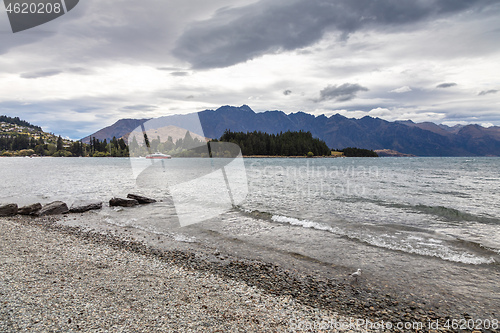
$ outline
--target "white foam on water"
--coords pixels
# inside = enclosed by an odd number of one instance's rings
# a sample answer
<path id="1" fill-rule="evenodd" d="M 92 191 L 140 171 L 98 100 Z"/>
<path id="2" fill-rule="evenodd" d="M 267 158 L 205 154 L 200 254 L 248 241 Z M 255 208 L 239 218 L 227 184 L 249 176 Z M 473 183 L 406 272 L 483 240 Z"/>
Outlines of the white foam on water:
<path id="1" fill-rule="evenodd" d="M 415 235 L 409 235 L 401 237 L 401 233 L 398 231 L 399 237 L 387 234 L 377 235 L 373 235 L 351 231 L 343 231 L 339 228 L 308 220 L 302 220 L 295 218 L 279 215 L 273 215 L 271 219 L 275 222 L 291 224 L 290 225 L 330 232 L 340 236 L 347 236 L 352 239 L 355 239 L 368 244 L 382 248 L 430 257 L 436 257 L 448 261 L 475 265 L 495 263 L 495 259 L 491 257 L 485 257 L 476 255 L 460 249 L 453 249 L 443 244 L 443 241 L 432 238 L 427 238 Z"/>
<path id="2" fill-rule="evenodd" d="M 309 228 L 323 231 L 327 231 L 335 234 L 342 235 L 339 228 L 333 228 L 324 224 L 319 223 L 317 222 L 306 220 L 302 220 L 294 218 L 278 215 L 273 215 L 271 219 L 275 222 L 286 223 L 296 226 L 300 226 L 305 228 Z"/>
<path id="3" fill-rule="evenodd" d="M 475 265 L 496 263 L 492 257 L 481 257 L 468 252 L 461 252 L 442 245 L 434 246 L 430 248 L 420 247 L 421 246 L 432 245 L 429 243 L 419 243 L 415 246 L 410 243 L 401 242 L 397 243 L 390 243 L 385 241 L 382 237 L 371 236 L 365 241 L 372 245 L 392 250 L 432 257 L 436 257 L 448 261 L 469 264 Z"/>
<path id="4" fill-rule="evenodd" d="M 182 234 L 174 234 L 173 237 L 174 240 L 176 241 L 188 243 L 196 243 L 197 241 L 198 240 L 194 237 L 187 236 Z"/>

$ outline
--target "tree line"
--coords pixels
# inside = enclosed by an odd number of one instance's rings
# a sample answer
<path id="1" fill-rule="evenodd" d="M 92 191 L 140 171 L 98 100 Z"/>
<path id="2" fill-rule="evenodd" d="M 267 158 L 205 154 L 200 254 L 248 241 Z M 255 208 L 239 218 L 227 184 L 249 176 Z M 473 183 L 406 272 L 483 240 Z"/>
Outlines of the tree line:
<path id="1" fill-rule="evenodd" d="M 187 130 L 185 137 L 174 140 L 169 136 L 165 142 L 160 141 L 160 137 L 150 140 L 145 133 L 140 145 L 134 136 L 129 147 L 123 138 L 118 139 L 114 137 L 109 142 L 105 139 L 101 141 L 93 136 L 88 144 L 77 141 L 65 145 L 61 136 L 52 138 L 48 143 L 41 137 L 37 139 L 24 134 L 19 134 L 4 136 L 0 136 L 0 152 L 5 156 L 19 155 L 28 156 L 35 154 L 41 156 L 56 156 L 113 157 L 144 156 L 151 152 L 160 152 L 179 157 L 208 157 L 208 151 L 204 142 L 192 137 Z M 298 156 L 331 156 L 331 150 L 324 141 L 312 137 L 310 132 L 288 132 L 276 134 L 268 134 L 260 131 L 248 132 L 233 132 L 227 129 L 220 138 L 212 140 L 212 142 L 230 142 L 239 146 L 243 155 Z M 377 153 L 371 150 L 349 147 L 337 151 L 348 157 L 378 157 Z M 231 152 L 221 151 L 211 151 L 212 156 L 231 156 Z"/>
<path id="2" fill-rule="evenodd" d="M 72 143 L 69 147 L 65 147 L 62 137 L 60 136 L 56 139 L 47 141 L 40 137 L 37 139 L 24 134 L 16 135 L 0 136 L 0 147 L 1 155 L 6 156 L 31 156 L 31 155 L 60 157 L 61 156 L 84 156 L 82 143 L 78 141 Z"/>
<path id="3" fill-rule="evenodd" d="M 324 141 L 313 137 L 311 133 L 302 131 L 296 132 L 287 131 L 286 133 L 281 132 L 278 134 L 269 134 L 264 132 L 258 131 L 243 133 L 245 132 L 233 132 L 227 129 L 218 141 L 225 142 L 230 142 L 238 145 L 241 149 L 243 155 L 259 155 L 282 156 L 329 156 L 331 151 Z"/>
<path id="4" fill-rule="evenodd" d="M 11 156 L 15 155 L 22 156 L 28 156 L 35 155 L 42 156 L 65 157 L 77 157 L 81 156 L 86 157 L 129 157 L 129 152 L 128 147 L 123 139 L 116 139 L 116 136 L 108 143 L 106 139 L 101 141 L 93 137 L 89 144 L 85 144 L 80 141 L 75 141 L 68 145 L 64 145 L 64 141 L 60 135 L 55 141 L 51 140 L 47 142 L 42 138 L 36 139 L 27 135 L 21 134 L 20 135 L 4 136 L 0 136 L 0 151 L 2 156 Z"/>
<path id="5" fill-rule="evenodd" d="M 341 152 L 347 157 L 378 157 L 378 154 L 372 150 L 356 148 L 352 147 L 348 147 L 341 150 L 335 150 Z"/>
<path id="6" fill-rule="evenodd" d="M 102 141 L 94 137 L 92 137 L 89 144 L 83 147 L 85 155 L 80 155 L 80 156 L 103 157 L 129 157 L 129 148 L 125 142 L 123 138 L 118 139 L 115 137 L 108 143 L 106 138 Z"/>

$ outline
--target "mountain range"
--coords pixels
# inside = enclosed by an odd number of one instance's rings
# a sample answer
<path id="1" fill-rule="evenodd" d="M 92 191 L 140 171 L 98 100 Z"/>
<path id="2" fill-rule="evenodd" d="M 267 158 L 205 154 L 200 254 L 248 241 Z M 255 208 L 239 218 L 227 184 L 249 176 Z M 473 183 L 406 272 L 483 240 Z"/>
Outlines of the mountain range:
<path id="1" fill-rule="evenodd" d="M 151 119 L 123 119 L 82 139 L 83 142 L 88 142 L 92 136 L 100 140 L 125 137 L 136 128 L 144 124 L 154 123 L 157 127 L 170 126 L 176 126 L 187 129 L 199 135 L 209 138 L 220 138 L 226 129 L 245 132 L 260 131 L 268 133 L 276 133 L 290 131 L 310 131 L 313 136 L 325 141 L 328 146 L 335 149 L 342 149 L 348 147 L 355 147 L 376 150 L 391 150 L 418 156 L 500 156 L 500 127 L 496 126 L 486 128 L 479 125 L 457 125 L 452 127 L 429 122 L 417 123 L 409 120 L 392 122 L 377 118 L 366 116 L 360 119 L 350 118 L 337 114 L 328 117 L 324 115 L 316 116 L 302 112 L 287 114 L 282 111 L 270 111 L 255 113 L 247 104 L 240 107 L 223 106 L 215 110 L 207 110 L 198 112 L 198 118 L 188 115 L 176 115 L 154 118 L 154 122 L 147 122 Z M 194 118 L 199 120 L 198 124 L 192 123 Z M 200 123 L 204 133 L 199 133 Z"/>

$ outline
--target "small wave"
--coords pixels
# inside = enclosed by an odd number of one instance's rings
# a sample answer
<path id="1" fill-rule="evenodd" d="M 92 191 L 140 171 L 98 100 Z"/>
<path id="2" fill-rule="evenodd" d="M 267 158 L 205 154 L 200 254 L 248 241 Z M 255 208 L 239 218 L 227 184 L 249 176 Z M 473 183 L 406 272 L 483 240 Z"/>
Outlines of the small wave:
<path id="1" fill-rule="evenodd" d="M 446 241 L 429 236 L 433 235 L 434 231 L 409 226 L 385 225 L 390 229 L 394 229 L 398 230 L 397 237 L 388 235 L 387 233 L 377 235 L 365 233 L 359 230 L 349 230 L 314 221 L 275 214 L 254 210 L 250 210 L 239 207 L 235 207 L 235 209 L 246 215 L 256 218 L 264 219 L 299 227 L 313 229 L 328 232 L 355 241 L 369 245 L 395 251 L 399 251 L 423 256 L 439 258 L 443 260 L 460 263 L 476 265 L 485 264 L 492 264 L 496 262 L 492 256 L 481 256 L 462 249 L 463 245 L 457 248 Z M 398 208 L 409 208 L 414 209 L 418 207 L 420 211 L 440 213 L 446 216 L 461 216 L 466 213 L 444 207 L 435 207 L 420 205 L 415 206 L 398 204 Z M 493 256 L 500 251 L 492 251 Z"/>
<path id="2" fill-rule="evenodd" d="M 496 254 L 500 255 L 500 249 L 495 249 L 488 247 L 484 247 L 485 249 L 496 253 Z"/>
<path id="3" fill-rule="evenodd" d="M 393 203 L 381 200 L 359 197 L 354 198 L 340 199 L 338 200 L 341 201 L 354 203 L 361 202 L 365 202 L 384 207 L 393 208 L 397 208 L 425 214 L 433 215 L 452 222 L 473 221 L 488 224 L 493 224 L 500 225 L 500 220 L 499 218 L 473 214 L 461 211 L 457 209 L 443 206 L 434 206 L 419 204 L 415 205 L 400 203 Z"/>
<path id="4" fill-rule="evenodd" d="M 489 217 L 476 215 L 458 210 L 457 209 L 441 206 L 416 205 L 407 207 L 422 213 L 434 215 L 452 221 L 458 222 L 465 221 L 474 221 L 487 224 L 500 224 L 500 220 L 496 218 Z"/>
<path id="5" fill-rule="evenodd" d="M 335 234 L 342 235 L 339 228 L 333 228 L 324 224 L 319 223 L 317 222 L 306 220 L 302 220 L 294 218 L 278 215 L 272 215 L 271 220 L 275 222 L 286 223 L 291 224 L 289 225 L 300 226 L 306 228 L 310 228 L 323 231 L 327 231 Z"/>
<path id="6" fill-rule="evenodd" d="M 273 215 L 271 213 L 263 211 L 255 210 L 248 209 L 234 204 L 233 209 L 237 211 L 238 211 L 243 214 L 251 217 L 254 218 L 266 220 L 270 220 L 271 219 Z"/>
<path id="7" fill-rule="evenodd" d="M 397 238 L 401 241 L 398 242 L 396 237 L 385 234 L 377 236 L 374 235 L 360 234 L 354 231 L 344 231 L 337 227 L 333 227 L 320 223 L 308 220 L 302 220 L 295 218 L 279 215 L 273 215 L 271 220 L 275 222 L 291 224 L 290 225 L 330 232 L 339 236 L 347 237 L 349 239 L 370 245 L 391 250 L 398 251 L 425 256 L 439 258 L 443 260 L 475 265 L 496 263 L 492 257 L 482 257 L 468 252 L 464 252 L 459 249 L 455 250 L 443 245 L 443 241 L 432 238 L 426 240 L 422 237 L 409 234 L 406 238 Z M 384 238 L 391 239 L 387 242 Z"/>
<path id="8" fill-rule="evenodd" d="M 196 243 L 197 241 L 198 240 L 194 237 L 190 237 L 185 235 L 179 234 L 174 234 L 173 237 L 174 240 L 179 242 L 192 243 Z"/>
<path id="9" fill-rule="evenodd" d="M 491 257 L 489 258 L 477 256 L 468 252 L 459 252 L 443 246 L 437 247 L 433 247 L 433 249 L 420 248 L 416 248 L 410 244 L 405 244 L 389 243 L 380 238 L 373 237 L 367 241 L 368 244 L 396 251 L 400 251 L 413 254 L 439 258 L 448 261 L 475 265 L 486 264 L 492 264 L 496 261 Z M 420 245 L 432 245 L 428 243 L 420 243 Z"/>

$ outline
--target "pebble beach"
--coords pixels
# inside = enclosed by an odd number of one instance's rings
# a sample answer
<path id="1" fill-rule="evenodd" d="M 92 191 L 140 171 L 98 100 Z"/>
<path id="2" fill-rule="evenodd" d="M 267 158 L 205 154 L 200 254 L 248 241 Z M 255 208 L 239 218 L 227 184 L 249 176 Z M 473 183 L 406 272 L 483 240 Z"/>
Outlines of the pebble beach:
<path id="1" fill-rule="evenodd" d="M 224 278 L 206 271 L 186 268 L 185 257 L 179 253 L 177 265 L 175 255 L 164 258 L 150 253 L 138 244 L 79 232 L 74 229 L 57 226 L 52 218 L 5 218 L 0 220 L 0 332 L 18 332 L 23 331 L 46 332 L 96 331 L 107 332 L 263 332 L 290 331 L 293 326 L 293 319 L 332 321 L 349 320 L 331 311 L 300 304 L 292 296 L 272 296 L 261 289 L 236 280 Z M 351 331 L 362 332 L 366 330 L 356 329 Z"/>
<path id="2" fill-rule="evenodd" d="M 181 250 L 160 250 L 128 237 L 95 232 L 60 224 L 60 217 L 22 217 L 0 218 L 0 332 L 34 331 L 41 332 L 246 332 L 444 332 L 455 330 L 442 327 L 438 330 L 429 329 L 425 323 L 450 320 L 455 313 L 430 308 L 398 295 L 382 294 L 366 285 L 362 280 L 330 280 L 290 271 L 271 263 L 226 256 L 219 262 L 209 260 L 206 253 Z M 423 323 L 418 329 L 396 328 L 396 322 Z"/>

